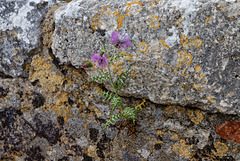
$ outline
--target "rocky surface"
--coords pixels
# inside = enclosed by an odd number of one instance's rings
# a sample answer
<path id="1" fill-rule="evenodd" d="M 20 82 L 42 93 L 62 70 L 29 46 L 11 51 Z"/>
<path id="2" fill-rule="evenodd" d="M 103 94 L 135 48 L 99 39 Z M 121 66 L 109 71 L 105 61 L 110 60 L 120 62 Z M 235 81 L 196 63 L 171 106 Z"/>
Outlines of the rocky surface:
<path id="1" fill-rule="evenodd" d="M 119 61 L 113 68 L 123 71 L 127 69 L 128 65 L 132 63 L 131 76 L 128 80 L 127 85 L 121 93 L 125 96 L 132 96 L 140 98 L 147 98 L 156 103 L 161 104 L 179 104 L 185 106 L 194 106 L 208 111 L 221 112 L 231 114 L 240 114 L 239 91 L 240 82 L 239 75 L 240 67 L 239 63 L 240 37 L 239 30 L 240 26 L 239 19 L 240 14 L 239 10 L 240 6 L 240 1 L 231 1 L 227 2 L 221 1 L 170 1 L 166 0 L 160 1 L 136 1 L 132 2 L 126 1 L 103 1 L 97 2 L 93 0 L 89 1 L 74 1 L 56 11 L 55 16 L 56 27 L 53 36 L 54 40 L 52 45 L 53 53 L 61 64 L 70 64 L 78 68 L 87 60 L 90 58 L 92 52 L 98 50 L 101 46 L 101 39 L 110 45 L 109 36 L 113 31 L 118 30 L 127 33 L 132 41 L 132 47 L 124 51 L 124 54 L 130 56 L 128 61 Z M 90 76 L 94 75 L 93 71 L 88 71 Z M 111 86 L 106 85 L 108 89 L 112 90 Z M 111 46 L 109 46 L 111 52 Z"/>
<path id="2" fill-rule="evenodd" d="M 41 28 L 42 37 L 41 46 L 31 46 L 37 49 L 33 54 L 32 49 L 25 44 L 24 52 L 19 53 L 28 65 L 24 75 L 23 66 L 19 65 L 16 71 L 12 64 L 5 68 L 1 66 L 0 85 L 0 160 L 73 161 L 111 160 L 138 161 L 152 160 L 171 161 L 202 161 L 206 160 L 233 161 L 240 161 L 240 136 L 239 132 L 240 120 L 238 113 L 239 107 L 239 78 L 235 75 L 239 70 L 239 40 L 239 31 L 234 31 L 239 24 L 238 1 L 231 0 L 225 1 L 186 1 L 182 4 L 178 1 L 166 1 L 162 0 L 134 2 L 126 1 L 117 2 L 113 1 L 93 1 L 76 0 L 69 3 L 65 3 L 52 6 L 42 19 Z M 110 106 L 97 92 L 101 90 L 111 89 L 106 81 L 106 86 L 90 82 L 90 76 L 94 75 L 93 70 L 79 68 L 83 62 L 89 58 L 93 50 L 99 49 L 101 37 L 107 41 L 110 33 L 116 28 L 129 34 L 132 40 L 132 47 L 124 51 L 126 61 L 119 60 L 113 67 L 114 74 L 119 75 L 125 68 L 127 64 L 133 64 L 127 86 L 122 93 L 124 105 L 129 106 L 134 106 L 142 102 L 142 97 L 147 99 L 145 106 L 137 118 L 136 135 L 127 136 L 128 132 L 127 126 L 120 129 L 121 119 L 114 125 L 105 130 L 104 125 L 110 114 Z M 152 23 L 143 24 L 146 17 L 150 14 L 159 18 L 156 26 Z M 224 106 L 218 106 L 222 98 L 233 101 L 230 109 Z M 29 7 L 29 2 L 12 2 L 8 4 L 23 4 L 20 8 Z M 2 37 L 3 44 L 16 42 L 14 40 Z M 177 92 L 175 98 L 168 97 L 167 91 Z M 11 46 L 0 46 L 3 51 L 11 51 Z M 155 59 L 162 63 L 155 68 L 150 62 L 155 63 Z M 165 98 L 158 99 L 161 104 L 157 104 L 154 98 L 158 95 Z M 148 47 L 146 51 L 138 44 L 142 42 Z M 164 60 L 168 62 L 170 67 L 165 68 Z M 155 52 L 154 43 L 157 39 L 158 45 Z M 135 93 L 131 92 L 132 85 L 136 88 Z M 102 23 L 107 20 L 117 24 Z M 226 34 L 217 41 L 219 34 Z M 13 60 L 11 56 L 5 55 L 6 59 Z M 225 21 L 231 13 L 231 16 L 227 24 Z M 228 60 L 223 70 L 224 59 Z M 16 11 L 10 11 L 8 15 L 13 15 Z M 202 42 L 201 46 L 195 44 L 200 40 Z M 155 85 L 151 84 L 151 79 L 155 79 Z M 189 100 L 178 100 L 189 96 Z M 187 20 L 181 19 L 180 15 L 185 16 Z M 112 21 L 106 15 L 117 20 Z M 152 54 L 158 53 L 156 59 Z M 23 47 L 20 42 L 17 47 Z M 172 80 L 173 86 L 168 86 Z M 29 30 L 26 34 L 33 34 Z M 35 39 L 40 38 L 37 33 Z M 212 98 L 205 95 L 212 94 Z M 185 68 L 189 63 L 191 59 L 191 64 Z M 180 36 L 184 34 L 189 37 Z M 15 70 L 15 74 L 10 73 Z M 230 77 L 233 73 L 234 78 Z M 150 91 L 153 95 L 149 96 Z"/>
<path id="3" fill-rule="evenodd" d="M 14 1 L 10 1 L 0 1 L 0 47 L 0 75 L 7 77 L 27 77 L 27 67 L 30 62 L 32 56 L 40 51 L 41 46 L 41 31 L 40 24 L 44 17 L 47 11 L 48 7 L 46 0 L 28 0 L 20 1 L 18 0 Z"/>

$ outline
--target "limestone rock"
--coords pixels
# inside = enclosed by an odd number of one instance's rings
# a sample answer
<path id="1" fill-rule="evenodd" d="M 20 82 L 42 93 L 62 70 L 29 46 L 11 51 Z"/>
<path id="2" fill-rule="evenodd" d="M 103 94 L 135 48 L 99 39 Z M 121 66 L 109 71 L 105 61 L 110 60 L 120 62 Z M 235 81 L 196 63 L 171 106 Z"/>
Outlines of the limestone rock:
<path id="1" fill-rule="evenodd" d="M 121 72 L 115 73 L 115 76 L 127 69 L 129 64 L 132 64 L 131 73 L 125 87 L 121 92 L 122 95 L 148 99 L 155 103 L 162 104 L 178 104 L 184 106 L 194 106 L 212 112 L 221 112 L 231 114 L 240 114 L 240 102 L 239 98 L 240 92 L 240 79 L 239 75 L 240 67 L 240 33 L 239 13 L 240 1 L 201 1 L 195 0 L 191 1 L 187 0 L 183 1 L 173 0 L 138 1 L 130 2 L 126 0 L 120 1 L 75 0 L 60 8 L 55 13 L 55 28 L 52 49 L 60 64 L 70 64 L 78 68 L 87 60 L 89 60 L 92 52 L 101 49 L 101 40 L 105 40 L 111 54 L 112 48 L 109 38 L 110 34 L 116 30 L 127 33 L 131 37 L 132 45 L 129 49 L 123 50 L 124 54 L 129 56 L 128 60 L 121 60 L 111 68 Z M 89 69 L 88 73 L 91 77 L 96 74 Z M 106 88 L 113 90 L 110 85 L 106 82 Z"/>
<path id="2" fill-rule="evenodd" d="M 25 70 L 27 65 L 31 59 L 31 56 L 40 50 L 41 44 L 41 33 L 40 24 L 43 19 L 48 7 L 46 0 L 34 0 L 16 1 L 12 1 L 6 0 L 8 1 L 1 1 L 0 4 L 0 65 L 0 72 L 2 75 L 14 77 L 22 76 L 26 77 L 27 75 Z"/>

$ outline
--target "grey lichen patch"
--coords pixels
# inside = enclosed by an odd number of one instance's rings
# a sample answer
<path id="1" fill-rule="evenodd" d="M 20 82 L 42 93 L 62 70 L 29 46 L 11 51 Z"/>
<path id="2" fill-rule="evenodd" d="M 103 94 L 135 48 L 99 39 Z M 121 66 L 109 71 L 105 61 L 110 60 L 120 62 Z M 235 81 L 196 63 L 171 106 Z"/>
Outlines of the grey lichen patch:
<path id="1" fill-rule="evenodd" d="M 239 80 L 236 76 L 239 70 L 238 52 L 239 48 L 239 24 L 237 18 L 239 15 L 238 8 L 239 2 L 191 1 L 136 1 L 132 2 L 124 1 L 119 2 L 105 1 L 98 2 L 94 1 L 73 1 L 66 5 L 58 9 L 55 13 L 55 20 L 56 26 L 53 37 L 53 53 L 59 60 L 61 64 L 71 64 L 78 68 L 87 60 L 89 60 L 92 52 L 101 48 L 101 40 L 105 40 L 110 54 L 112 50 L 109 39 L 111 32 L 118 30 L 125 32 L 129 35 L 132 41 L 132 47 L 124 50 L 123 54 L 127 55 L 127 60 L 120 60 L 110 68 L 119 72 L 111 73 L 116 76 L 121 74 L 121 71 L 127 70 L 127 65 L 132 64 L 131 73 L 126 83 L 126 87 L 121 91 L 121 95 L 142 98 L 147 98 L 156 103 L 163 104 L 180 104 L 184 106 L 189 106 L 193 105 L 205 110 L 213 112 L 220 112 L 232 114 L 239 114 Z M 86 70 L 90 77 L 97 74 L 91 70 Z M 113 90 L 109 84 L 105 83 L 108 89 Z"/>
<path id="2" fill-rule="evenodd" d="M 40 50 L 41 42 L 41 35 L 40 24 L 47 10 L 47 2 L 39 0 L 35 1 L 31 0 L 25 1 L 16 1 L 8 2 L 0 1 L 0 7 L 1 12 L 0 15 L 0 49 L 0 71 L 2 71 L 7 75 L 15 77 L 22 76 L 27 77 L 27 71 L 25 71 L 26 65 L 31 56 L 36 53 L 37 50 Z"/>

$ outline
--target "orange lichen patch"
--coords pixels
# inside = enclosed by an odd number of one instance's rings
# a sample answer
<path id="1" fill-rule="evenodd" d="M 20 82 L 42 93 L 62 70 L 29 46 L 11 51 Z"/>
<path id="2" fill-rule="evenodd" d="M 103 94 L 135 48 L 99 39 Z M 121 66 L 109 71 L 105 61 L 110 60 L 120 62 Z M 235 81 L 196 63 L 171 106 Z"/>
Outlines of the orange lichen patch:
<path id="1" fill-rule="evenodd" d="M 146 20 L 147 25 L 151 28 L 159 28 L 160 27 L 159 18 L 156 16 L 149 15 L 147 18 L 147 22 Z"/>
<path id="2" fill-rule="evenodd" d="M 56 91 L 57 87 L 59 87 L 63 84 L 64 78 L 60 73 L 60 71 L 58 76 L 54 70 L 54 68 L 52 64 L 50 64 L 50 62 L 46 60 L 44 60 L 44 58 L 38 55 L 34 57 L 33 57 L 31 65 L 32 70 L 29 73 L 29 80 L 32 82 L 38 80 L 40 84 L 46 92 L 52 92 Z"/>
<path id="3" fill-rule="evenodd" d="M 232 149 L 232 153 L 238 154 L 240 152 L 236 149 Z"/>
<path id="4" fill-rule="evenodd" d="M 74 116 L 71 111 L 71 107 L 68 103 L 67 105 L 68 99 L 69 94 L 65 92 L 66 93 L 58 92 L 54 97 L 53 99 L 56 100 L 54 105 L 50 105 L 48 108 L 55 111 L 58 117 L 59 116 L 63 116 L 64 118 L 64 122 L 68 122 L 66 121 L 70 118 L 73 118 Z"/>
<path id="5" fill-rule="evenodd" d="M 173 140 L 178 140 L 179 136 L 177 134 L 173 134 L 172 137 Z"/>
<path id="6" fill-rule="evenodd" d="M 197 124 L 201 123 L 204 118 L 204 117 L 200 110 L 196 109 L 198 110 L 194 110 L 188 109 L 187 112 L 188 117 L 189 115 L 190 120 L 196 124 Z"/>
<path id="7" fill-rule="evenodd" d="M 195 72 L 197 73 L 194 73 L 194 77 L 195 79 L 199 79 L 200 80 L 205 82 L 203 83 L 206 83 L 206 79 L 203 73 L 200 65 L 197 65 L 195 68 Z"/>
<path id="8" fill-rule="evenodd" d="M 169 49 L 169 47 L 166 43 L 165 45 L 165 40 L 163 39 L 162 39 L 157 42 L 161 44 L 161 49 L 165 48 L 168 49 Z"/>
<path id="9" fill-rule="evenodd" d="M 160 130 L 157 130 L 156 132 L 158 136 L 163 136 L 164 134 L 164 132 Z"/>
<path id="10" fill-rule="evenodd" d="M 131 74 L 132 78 L 136 78 L 136 76 L 140 71 L 141 70 L 137 67 L 135 68 L 133 67 L 131 71 Z"/>
<path id="11" fill-rule="evenodd" d="M 165 108 L 165 112 L 168 114 L 173 113 L 175 109 L 175 107 L 173 106 L 168 106 Z"/>
<path id="12" fill-rule="evenodd" d="M 206 19 L 205 22 L 206 23 L 208 23 L 214 19 L 211 17 L 210 17 Z"/>
<path id="13" fill-rule="evenodd" d="M 213 155 L 218 156 L 221 158 L 225 155 L 224 154 L 228 152 L 228 145 L 227 147 L 224 143 L 218 142 L 217 142 L 214 147 L 215 147 L 216 151 L 213 152 Z"/>
<path id="14" fill-rule="evenodd" d="M 181 35 L 180 38 L 180 42 L 182 45 L 185 41 L 189 41 L 188 40 L 186 35 Z"/>
<path id="15" fill-rule="evenodd" d="M 172 151 L 176 152 L 180 157 L 188 159 L 191 158 L 194 154 L 193 149 L 192 151 L 193 145 L 187 145 L 185 140 L 182 139 L 178 142 L 180 143 L 175 143 L 175 144 L 171 146 Z"/>
<path id="16" fill-rule="evenodd" d="M 202 90 L 204 87 L 200 84 L 198 84 L 194 83 L 193 86 L 196 90 L 202 91 Z"/>
<path id="17" fill-rule="evenodd" d="M 179 71 L 181 67 L 182 68 L 184 69 L 180 70 L 183 72 L 181 73 L 185 73 L 188 66 L 189 67 L 191 65 L 192 61 L 192 55 L 190 54 L 186 51 L 180 51 L 177 53 L 178 57 L 176 61 L 177 65 L 175 69 L 173 70 L 175 71 Z"/>
<path id="18" fill-rule="evenodd" d="M 112 63 L 110 67 L 113 71 L 115 75 L 119 76 L 120 75 L 122 74 L 123 68 L 123 59 L 118 59 L 116 63 Z"/>
<path id="19" fill-rule="evenodd" d="M 200 72 L 201 70 L 201 66 L 199 65 L 198 64 L 195 68 L 195 72 Z"/>
<path id="20" fill-rule="evenodd" d="M 123 58 L 127 61 L 132 62 L 132 55 L 129 54 L 125 52 L 120 52 L 119 55 L 124 55 L 125 57 Z"/>
<path id="21" fill-rule="evenodd" d="M 3 42 L 4 38 L 10 39 L 14 41 L 14 40 L 18 41 L 19 40 L 17 34 L 18 33 L 14 30 L 8 30 L 4 32 L 3 33 L 0 29 L 0 43 Z"/>
<path id="22" fill-rule="evenodd" d="M 213 104 L 215 104 L 216 103 L 214 99 L 215 99 L 215 97 L 211 95 L 207 96 L 209 97 L 206 97 L 208 101 L 212 103 Z"/>
<path id="23" fill-rule="evenodd" d="M 240 144 L 240 122 L 234 121 L 228 121 L 223 124 L 216 127 L 216 131 L 218 135 L 219 135 L 224 139 L 232 140 L 233 141 Z"/>
<path id="24" fill-rule="evenodd" d="M 150 4 L 151 7 L 153 8 L 157 7 L 156 1 L 151 1 Z"/>
<path id="25" fill-rule="evenodd" d="M 92 22 L 92 27 L 95 31 L 96 29 L 97 31 L 98 27 L 99 29 L 102 24 L 99 20 L 100 20 L 100 16 L 98 15 L 95 16 L 91 18 Z"/>
<path id="26" fill-rule="evenodd" d="M 221 11 L 223 7 L 223 5 L 222 4 L 218 6 L 217 9 L 219 11 Z"/>
<path id="27" fill-rule="evenodd" d="M 183 35 L 181 35 L 180 39 L 180 43 L 182 43 L 182 46 L 185 48 L 190 48 L 194 47 L 197 48 L 201 46 L 202 44 L 202 40 L 200 39 L 188 39 L 187 36 Z"/>
<path id="28" fill-rule="evenodd" d="M 127 6 L 126 11 L 127 11 L 126 16 L 130 16 L 138 14 L 143 8 L 142 3 L 139 1 L 133 1 L 135 2 L 130 2 L 126 4 L 126 8 Z"/>
<path id="29" fill-rule="evenodd" d="M 123 27 L 123 23 L 122 22 L 124 18 L 124 17 L 121 13 L 120 15 L 120 11 L 119 13 L 117 10 L 112 13 L 116 16 L 117 16 L 116 20 L 118 25 L 117 28 L 118 29 Z"/>
<path id="30" fill-rule="evenodd" d="M 123 23 L 122 22 L 124 18 L 124 16 L 120 14 L 116 19 L 118 25 L 117 28 L 118 29 L 123 27 Z"/>
<path id="31" fill-rule="evenodd" d="M 115 11 L 111 10 L 110 6 L 108 5 L 100 10 L 95 16 L 91 18 L 92 22 L 92 27 L 94 30 L 101 29 L 105 29 L 109 28 L 114 29 L 118 29 L 123 27 L 123 23 L 122 22 L 124 18 L 125 17 L 116 10 Z"/>
<path id="32" fill-rule="evenodd" d="M 195 47 L 196 48 L 200 47 L 202 44 L 202 40 L 200 39 L 190 39 L 191 42 L 192 40 L 192 42 Z"/>
<path id="33" fill-rule="evenodd" d="M 188 48 L 186 47 L 192 48 L 194 46 L 196 48 L 200 47 L 202 44 L 202 40 L 200 39 L 188 39 L 190 40 L 186 41 L 182 44 L 184 48 Z"/>
<path id="34" fill-rule="evenodd" d="M 182 21 L 186 20 L 185 16 L 184 18 L 182 17 L 180 18 L 179 18 L 177 23 L 175 24 L 177 25 L 182 24 Z"/>
<path id="35" fill-rule="evenodd" d="M 88 157 L 89 156 L 95 158 L 97 157 L 97 150 L 98 150 L 96 146 L 97 145 L 90 145 L 87 150 Z"/>
<path id="36" fill-rule="evenodd" d="M 102 113 L 98 108 L 94 108 L 94 111 L 98 118 L 99 117 L 103 114 Z"/>
<path id="37" fill-rule="evenodd" d="M 147 42 L 141 42 L 138 46 L 138 47 L 141 53 L 142 52 L 144 53 L 148 50 L 149 46 Z"/>
<path id="38" fill-rule="evenodd" d="M 178 110 L 176 111 L 183 114 L 184 112 L 185 114 L 185 109 L 178 106 L 174 108 L 177 108 L 174 110 Z"/>

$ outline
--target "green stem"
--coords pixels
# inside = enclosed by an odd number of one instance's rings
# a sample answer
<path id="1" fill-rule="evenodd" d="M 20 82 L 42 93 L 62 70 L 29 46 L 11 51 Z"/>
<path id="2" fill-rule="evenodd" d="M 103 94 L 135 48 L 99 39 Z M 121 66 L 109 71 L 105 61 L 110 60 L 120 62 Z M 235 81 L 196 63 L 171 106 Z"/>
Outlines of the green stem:
<path id="1" fill-rule="evenodd" d="M 108 65 L 108 70 L 110 79 L 115 91 L 115 92 L 117 95 L 118 97 L 118 91 L 115 87 L 115 85 L 112 78 L 110 68 L 109 66 L 111 65 Z"/>

